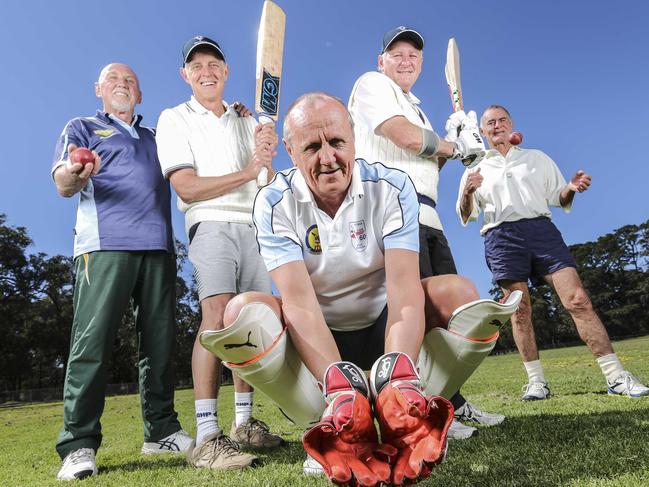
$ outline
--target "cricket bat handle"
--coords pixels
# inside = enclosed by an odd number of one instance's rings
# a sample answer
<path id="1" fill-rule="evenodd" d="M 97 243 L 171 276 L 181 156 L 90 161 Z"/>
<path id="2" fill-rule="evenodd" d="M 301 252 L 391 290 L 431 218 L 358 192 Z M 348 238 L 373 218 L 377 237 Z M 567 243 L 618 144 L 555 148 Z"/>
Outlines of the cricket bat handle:
<path id="1" fill-rule="evenodd" d="M 259 188 L 265 186 L 268 182 L 268 169 L 264 166 L 260 171 L 257 176 L 257 185 Z M 263 124 L 274 123 L 274 121 L 271 117 L 264 115 L 259 115 L 258 119 L 259 123 Z"/>

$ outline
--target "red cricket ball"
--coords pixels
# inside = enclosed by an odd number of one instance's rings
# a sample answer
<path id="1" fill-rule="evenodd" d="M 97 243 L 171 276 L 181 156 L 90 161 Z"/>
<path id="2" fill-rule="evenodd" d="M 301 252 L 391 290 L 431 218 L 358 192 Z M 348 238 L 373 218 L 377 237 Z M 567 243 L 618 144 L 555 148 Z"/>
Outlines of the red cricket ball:
<path id="1" fill-rule="evenodd" d="M 518 132 L 515 131 L 510 134 L 509 139 L 509 143 L 513 145 L 518 145 L 522 142 L 523 138 L 523 137 L 522 133 Z"/>
<path id="2" fill-rule="evenodd" d="M 84 165 L 94 163 L 95 161 L 95 157 L 93 153 L 89 149 L 85 148 L 78 148 L 70 153 L 70 159 L 72 163 L 80 163 Z"/>

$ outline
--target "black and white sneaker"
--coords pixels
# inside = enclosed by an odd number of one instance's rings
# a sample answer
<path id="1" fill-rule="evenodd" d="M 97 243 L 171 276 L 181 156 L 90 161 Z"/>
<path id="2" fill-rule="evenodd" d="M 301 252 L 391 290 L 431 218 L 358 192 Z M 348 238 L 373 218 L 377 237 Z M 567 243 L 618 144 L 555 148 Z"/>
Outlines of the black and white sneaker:
<path id="1" fill-rule="evenodd" d="M 186 453 L 188 450 L 193 440 L 191 436 L 185 431 L 182 429 L 162 439 L 155 442 L 144 442 L 141 450 L 141 454 L 181 453 Z"/>
<path id="2" fill-rule="evenodd" d="M 66 481 L 71 480 L 80 480 L 97 474 L 98 472 L 95 459 L 95 453 L 93 449 L 89 448 L 82 448 L 71 452 L 64 458 L 62 466 L 57 475 L 57 480 L 62 480 Z"/>

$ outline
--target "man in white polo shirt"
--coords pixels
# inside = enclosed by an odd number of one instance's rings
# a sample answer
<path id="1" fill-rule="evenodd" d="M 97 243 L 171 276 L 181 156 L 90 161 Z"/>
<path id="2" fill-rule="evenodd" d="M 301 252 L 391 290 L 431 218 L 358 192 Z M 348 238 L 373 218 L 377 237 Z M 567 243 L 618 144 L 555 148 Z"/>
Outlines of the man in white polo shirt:
<path id="1" fill-rule="evenodd" d="M 453 274 L 420 279 L 418 261 L 419 239 L 418 217 L 419 207 L 413 183 L 404 172 L 355 158 L 354 137 L 350 115 L 341 101 L 325 93 L 309 93 L 298 98 L 287 111 L 284 126 L 284 144 L 296 168 L 279 173 L 257 196 L 253 212 L 260 252 L 282 299 L 261 292 L 236 295 L 226 308 L 223 330 L 201 334 L 201 342 L 277 403 L 289 418 L 312 427 L 303 435 L 303 445 L 310 456 L 305 463 L 305 473 L 315 473 L 319 465 L 333 482 L 347 485 L 410 484 L 431 474 L 432 468 L 444 459 L 447 433 L 454 414 L 451 403 L 441 396 L 444 389 L 457 390 L 491 348 L 477 344 L 498 338 L 498 327 L 516 308 L 519 296 L 502 305 L 490 300 L 479 300 L 475 286 L 467 279 Z M 455 339 L 462 344 L 455 351 L 460 360 L 448 360 L 428 351 L 444 342 L 437 350 L 451 350 Z M 231 344 L 247 340 L 255 349 L 231 350 Z M 464 351 L 475 345 L 481 351 L 467 361 Z M 326 409 L 315 378 L 322 380 Z M 378 442 L 374 419 L 379 421 L 382 444 Z M 417 360 L 425 380 L 421 380 L 413 361 Z M 464 313 L 467 309 L 479 310 L 469 318 Z M 383 460 L 385 455 L 393 458 L 392 466 Z M 364 371 L 371 369 L 369 385 Z M 471 361 L 471 371 L 463 368 Z M 422 354 L 434 360 L 422 360 Z"/>
<path id="2" fill-rule="evenodd" d="M 381 52 L 378 57 L 378 70 L 365 73 L 356 82 L 349 97 L 348 107 L 355 123 L 356 155 L 370 162 L 378 161 L 406 172 L 414 182 L 420 204 L 419 220 L 420 244 L 419 262 L 421 278 L 447 274 L 458 274 L 436 207 L 438 196 L 439 172 L 447 158 L 452 158 L 457 149 L 454 144 L 438 137 L 427 117 L 419 106 L 419 100 L 411 91 L 422 70 L 424 41 L 423 36 L 414 29 L 401 26 L 387 32 L 383 37 Z M 505 419 L 503 415 L 482 411 L 467 401 L 458 391 L 451 399 L 457 420 L 452 424 L 449 437 L 455 439 L 466 439 L 478 433 L 476 428 L 462 424 L 458 420 L 469 421 L 485 425 L 499 424 Z M 454 114 L 454 119 L 465 114 Z M 473 129 L 477 132 L 477 122 Z"/>
<path id="3" fill-rule="evenodd" d="M 239 292 L 250 291 L 271 292 L 271 283 L 257 249 L 251 214 L 257 188 L 255 180 L 260 170 L 265 167 L 272 173 L 272 158 L 275 154 L 277 139 L 273 125 L 258 125 L 246 109 L 237 104 L 229 105 L 222 98 L 229 70 L 223 52 L 216 42 L 206 37 L 198 36 L 186 42 L 183 48 L 183 66 L 180 70 L 181 77 L 191 86 L 193 95 L 189 101 L 161 113 L 157 129 L 158 154 L 164 175 L 168 177 L 178 196 L 178 208 L 185 213 L 185 225 L 189 240 L 189 258 L 194 266 L 202 315 L 200 331 L 218 329 L 223 327 L 223 312 L 228 301 Z M 193 351 L 192 362 L 197 427 L 196 442 L 187 457 L 194 467 L 221 469 L 244 468 L 256 462 L 256 457 L 238 450 L 240 446 L 256 448 L 275 448 L 284 442 L 280 437 L 271 433 L 264 423 L 252 417 L 252 388 L 235 375 L 235 418 L 229 438 L 224 435 L 218 423 L 216 407 L 220 369 L 220 362 L 196 340 Z"/>
<path id="4" fill-rule="evenodd" d="M 586 191 L 591 184 L 591 176 L 579 170 L 567 184 L 553 160 L 539 150 L 519 148 L 508 143 L 514 124 L 507 109 L 497 105 L 490 105 L 481 117 L 481 130 L 491 147 L 480 166 L 465 172 L 461 181 L 457 204 L 457 211 L 463 225 L 477 220 L 481 210 L 485 213 L 480 232 L 484 237 L 486 260 L 495 280 L 506 295 L 515 291 L 523 291 L 523 298 L 520 308 L 512 317 L 513 335 L 528 375 L 528 384 L 524 387 L 523 400 L 543 400 L 551 395 L 539 358 L 532 321 L 528 279 L 532 280 L 533 284 L 546 282 L 557 293 L 563 305 L 571 316 L 581 337 L 591 349 L 607 381 L 609 394 L 637 397 L 649 396 L 649 389 L 623 367 L 614 351 L 606 330 L 594 309 L 576 270 L 576 264 L 560 233 L 551 221 L 550 206 L 560 207 L 566 212 L 570 211 L 575 193 Z"/>

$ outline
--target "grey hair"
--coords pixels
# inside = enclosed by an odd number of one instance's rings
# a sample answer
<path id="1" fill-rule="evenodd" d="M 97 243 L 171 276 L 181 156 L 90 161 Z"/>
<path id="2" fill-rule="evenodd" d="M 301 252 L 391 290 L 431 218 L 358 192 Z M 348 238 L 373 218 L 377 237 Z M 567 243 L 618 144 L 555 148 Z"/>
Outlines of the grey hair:
<path id="1" fill-rule="evenodd" d="M 480 124 L 482 127 L 482 123 L 486 112 L 491 109 L 500 109 L 504 111 L 510 119 L 511 120 L 513 120 L 510 113 L 507 108 L 501 105 L 496 104 L 492 104 L 487 107 L 484 110 L 480 119 Z"/>
<path id="2" fill-rule="evenodd" d="M 352 117 L 344 102 L 339 98 L 326 92 L 317 91 L 306 93 L 300 96 L 294 101 L 290 105 L 285 113 L 283 125 L 283 137 L 290 145 L 291 141 L 290 123 L 292 120 L 292 112 L 296 109 L 301 108 L 303 104 L 306 107 L 312 107 L 319 101 L 332 100 L 340 104 L 347 115 L 350 125 L 353 131 L 354 123 Z"/>

